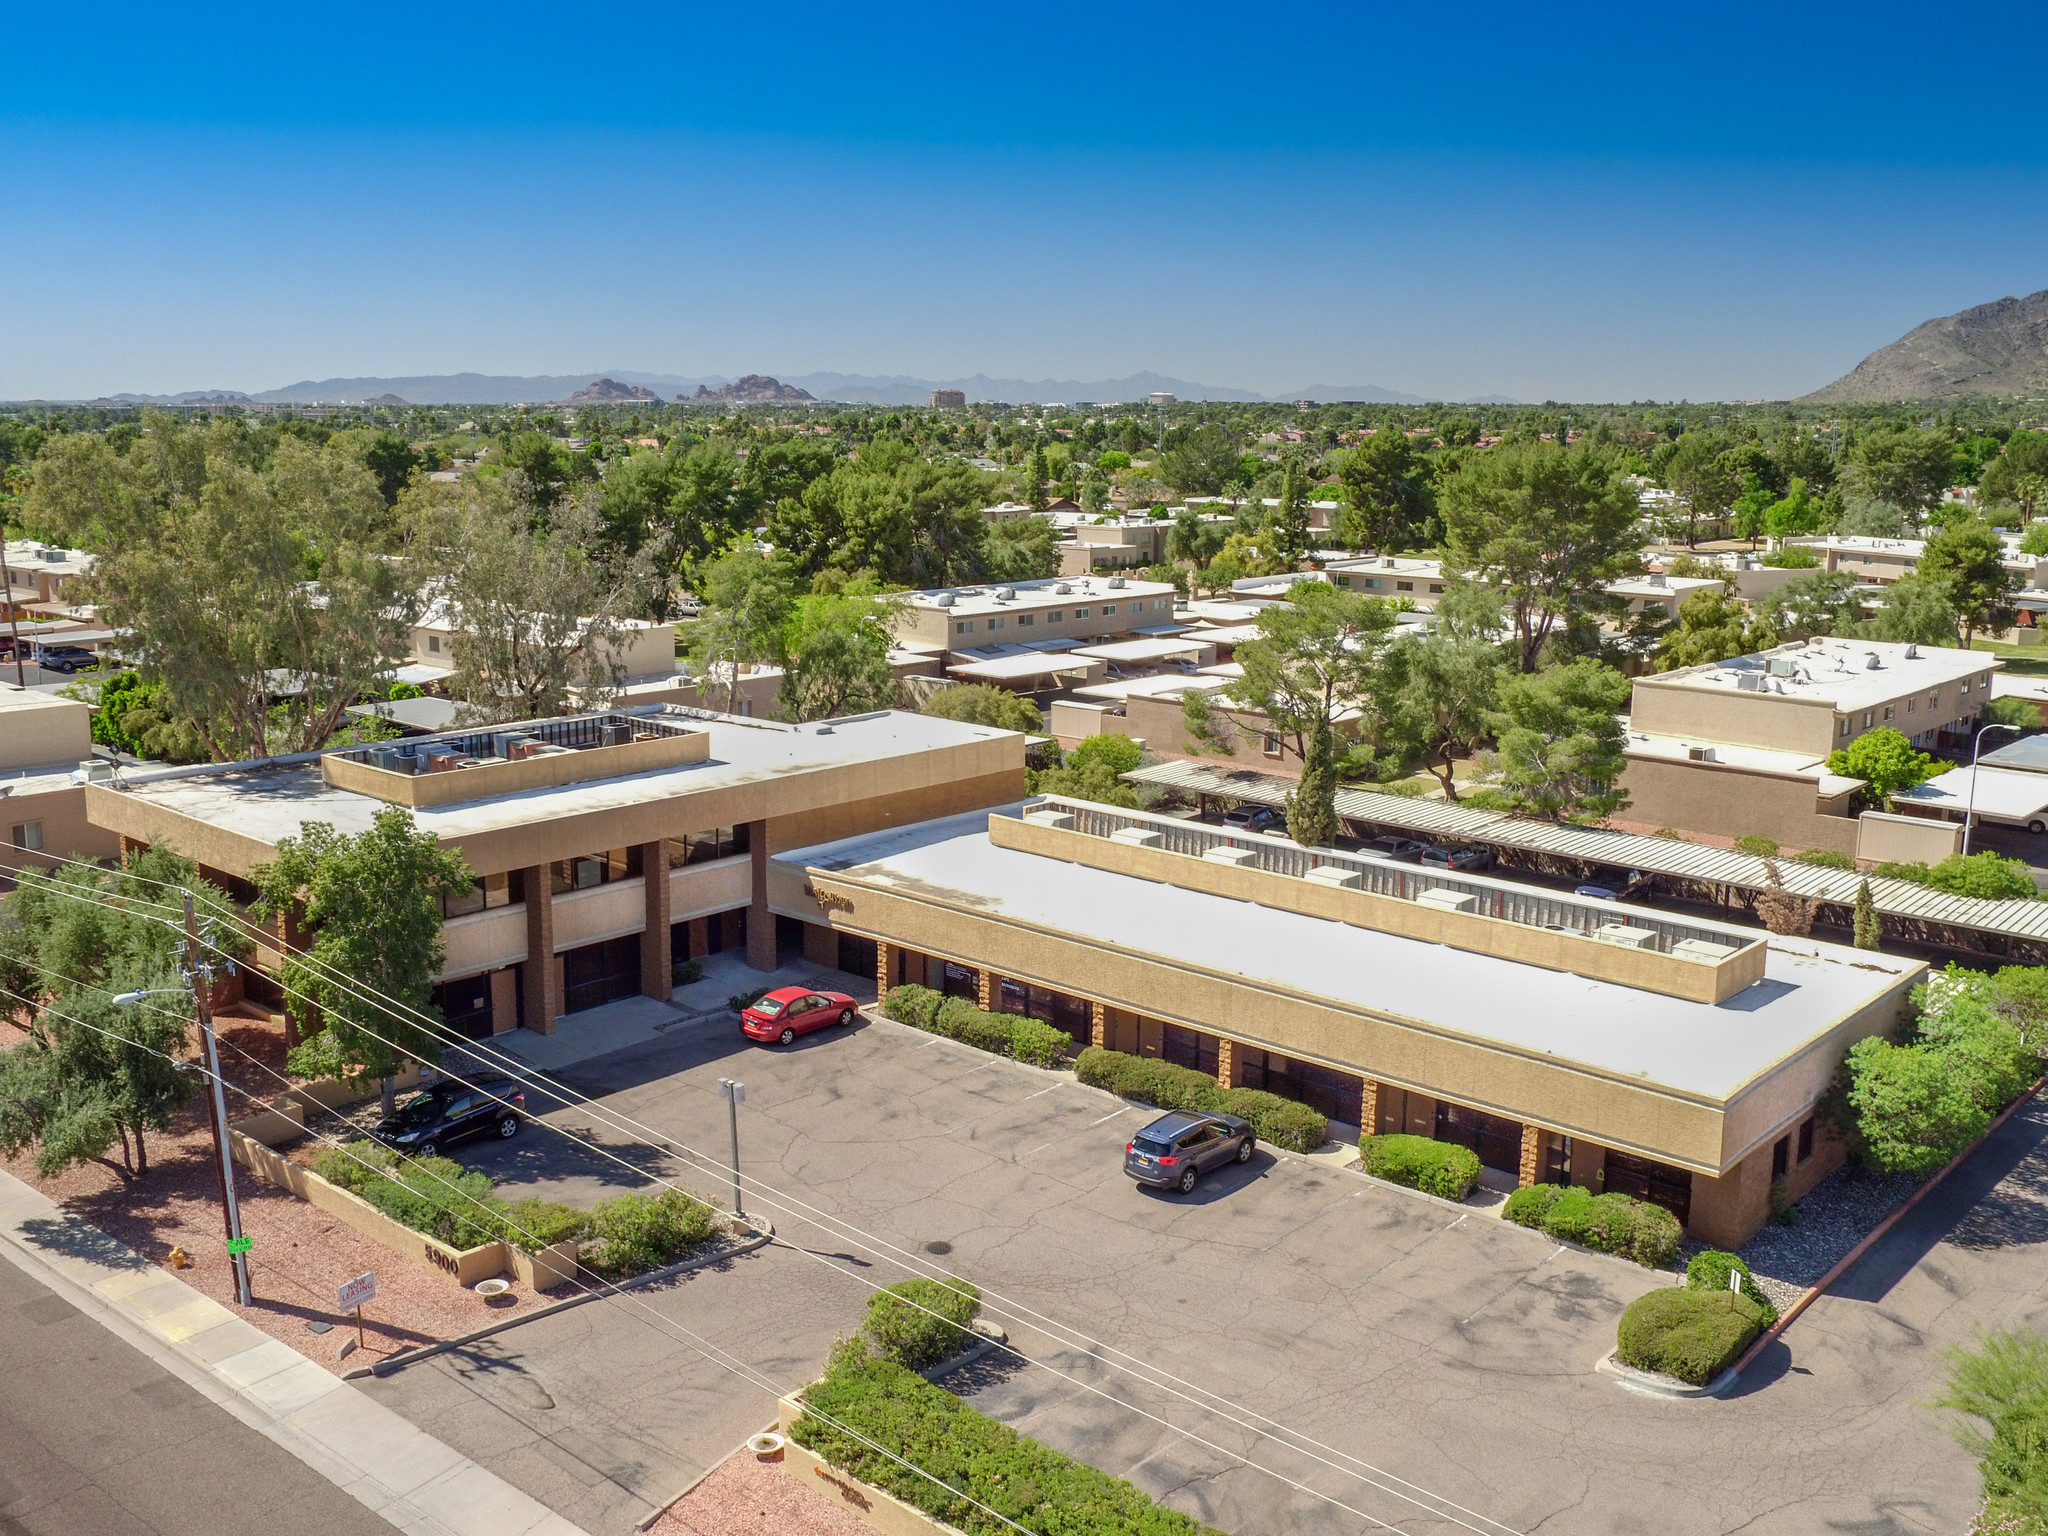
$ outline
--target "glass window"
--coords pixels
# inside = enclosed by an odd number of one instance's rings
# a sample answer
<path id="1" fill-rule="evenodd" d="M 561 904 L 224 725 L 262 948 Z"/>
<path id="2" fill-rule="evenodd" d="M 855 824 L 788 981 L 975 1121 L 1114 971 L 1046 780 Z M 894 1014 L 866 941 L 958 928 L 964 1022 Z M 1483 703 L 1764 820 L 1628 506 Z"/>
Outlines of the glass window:
<path id="1" fill-rule="evenodd" d="M 44 848 L 43 825 L 39 820 L 12 825 L 9 836 L 12 846 L 22 851 L 39 852 Z"/>
<path id="2" fill-rule="evenodd" d="M 1102 607 L 1102 615 L 1107 616 L 1115 615 L 1118 611 L 1117 604 L 1104 604 Z"/>
<path id="3" fill-rule="evenodd" d="M 1059 623 L 1063 621 L 1063 615 L 1061 611 L 1054 610 L 1050 612 L 1046 615 L 1046 619 L 1049 624 Z"/>
<path id="4" fill-rule="evenodd" d="M 965 634 L 970 633 L 974 630 L 974 625 L 972 621 L 964 621 L 955 625 L 955 634 Z"/>
<path id="5" fill-rule="evenodd" d="M 1078 607 L 1074 610 L 1073 615 L 1076 620 L 1084 620 L 1090 617 L 1090 609 L 1083 607 Z"/>
<path id="6" fill-rule="evenodd" d="M 1340 574 L 1337 578 L 1337 583 L 1339 587 L 1348 588 L 1352 586 L 1352 577 Z"/>
<path id="7" fill-rule="evenodd" d="M 1439 583 L 1431 583 L 1429 589 L 1432 594 L 1442 594 L 1445 590 L 1444 584 Z"/>
<path id="8" fill-rule="evenodd" d="M 445 894 L 441 897 L 441 908 L 444 919 L 461 916 L 483 911 L 486 905 L 486 889 L 482 882 L 475 883 L 468 894 L 460 896 Z"/>
<path id="9" fill-rule="evenodd" d="M 1816 1119 L 1810 1116 L 1799 1126 L 1797 1137 L 1797 1161 L 1803 1163 L 1812 1157 L 1814 1150 Z"/>
<path id="10" fill-rule="evenodd" d="M 1891 705 L 1886 705 L 1883 709 L 1883 719 L 1890 722 L 1895 716 L 1895 706 Z"/>
<path id="11" fill-rule="evenodd" d="M 1017 617 L 1017 622 L 1020 627 L 1034 626 L 1035 622 L 1035 616 L 1027 614 L 1022 614 Z"/>
<path id="12" fill-rule="evenodd" d="M 1396 591 L 1414 591 L 1414 583 L 1411 581 L 1396 581 Z"/>

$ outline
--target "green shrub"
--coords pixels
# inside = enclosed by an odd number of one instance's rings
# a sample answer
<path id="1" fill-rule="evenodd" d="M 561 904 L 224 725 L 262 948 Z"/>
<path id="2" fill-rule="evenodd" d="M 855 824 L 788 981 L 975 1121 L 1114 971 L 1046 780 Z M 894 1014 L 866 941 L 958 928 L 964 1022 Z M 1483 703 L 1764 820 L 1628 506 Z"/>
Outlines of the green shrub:
<path id="1" fill-rule="evenodd" d="M 1509 1195 L 1502 1213 L 1505 1219 L 1528 1228 L 1542 1230 L 1555 1204 L 1565 1194 L 1566 1186 L 1551 1184 L 1539 1184 L 1517 1189 Z"/>
<path id="2" fill-rule="evenodd" d="M 1776 1323 L 1778 1316 L 1776 1307 L 1755 1282 L 1747 1263 L 1737 1255 L 1723 1251 L 1709 1249 L 1696 1254 L 1687 1266 L 1686 1285 L 1695 1290 L 1728 1291 L 1730 1274 L 1739 1273 L 1742 1277 L 1741 1292 L 1764 1309 L 1763 1327 L 1767 1329 Z"/>
<path id="3" fill-rule="evenodd" d="M 1664 1287 L 1638 1298 L 1626 1308 L 1618 1324 L 1616 1357 L 1629 1366 L 1670 1376 L 1696 1386 L 1706 1386 L 1730 1366 L 1764 1328 L 1764 1308 L 1747 1296 L 1736 1292 Z"/>
<path id="4" fill-rule="evenodd" d="M 1563 1188 L 1550 1202 L 1541 1222 L 1542 1230 L 1555 1238 L 1630 1259 L 1648 1268 L 1668 1266 L 1675 1257 L 1683 1232 L 1676 1218 L 1664 1208 L 1615 1192 L 1595 1196 L 1582 1187 Z"/>
<path id="5" fill-rule="evenodd" d="M 736 1014 L 742 1013 L 774 988 L 765 986 L 751 991 L 733 995 L 728 998 L 728 1007 Z"/>
<path id="6" fill-rule="evenodd" d="M 700 981 L 704 978 L 705 971 L 702 959 L 691 959 L 672 966 L 673 985 L 678 986 L 690 985 Z"/>
<path id="7" fill-rule="evenodd" d="M 1920 884 L 1946 893 L 1991 900 L 2035 899 L 2038 895 L 2029 866 L 2022 860 L 2009 858 L 1987 851 L 1968 855 L 1953 854 L 1932 866 L 1917 862 L 1888 862 L 1879 864 L 1872 874 Z"/>
<path id="8" fill-rule="evenodd" d="M 861 1332 L 876 1354 L 914 1371 L 946 1361 L 963 1352 L 974 1339 L 968 1328 L 980 1311 L 981 1293 L 973 1284 L 955 1277 L 942 1282 L 919 1276 L 890 1286 L 870 1297 Z"/>
<path id="9" fill-rule="evenodd" d="M 402 1157 L 372 1141 L 358 1140 L 342 1148 L 324 1148 L 309 1160 L 313 1172 L 349 1191 L 400 1224 L 463 1250 L 506 1237 L 503 1202 L 492 1197 L 492 1178 L 444 1157 Z"/>
<path id="10" fill-rule="evenodd" d="M 656 1195 L 628 1194 L 600 1204 L 591 1212 L 589 1227 L 598 1247 L 584 1262 L 595 1272 L 608 1280 L 620 1280 L 669 1264 L 686 1251 L 709 1239 L 716 1216 L 714 1209 L 675 1190 L 665 1190 Z"/>
<path id="11" fill-rule="evenodd" d="M 932 1030 L 941 1005 L 948 999 L 935 990 L 917 984 L 903 984 L 889 989 L 880 1010 L 886 1018 L 928 1031 Z"/>
<path id="12" fill-rule="evenodd" d="M 1764 566 L 1776 568 L 1809 569 L 1818 567 L 1820 560 L 1809 547 L 1786 545 L 1776 550 L 1767 552 L 1759 557 L 1759 563 Z"/>
<path id="13" fill-rule="evenodd" d="M 1027 1438 L 891 1361 L 837 1353 L 828 1375 L 802 1393 L 808 1411 L 793 1424 L 790 1437 L 838 1469 L 884 1490 L 970 1536 L 1011 1536 L 1017 1528 L 1078 1536 L 1221 1536 L 1188 1516 L 1155 1504 L 1136 1487 Z"/>
<path id="14" fill-rule="evenodd" d="M 1763 834 L 1749 834 L 1736 839 L 1733 846 L 1735 850 L 1746 854 L 1765 857 L 1776 857 L 1780 851 L 1780 846 L 1777 841 Z"/>
<path id="15" fill-rule="evenodd" d="M 1081 1082 L 1166 1109 L 1237 1115 L 1250 1123 L 1258 1140 L 1296 1153 L 1313 1151 L 1327 1139 L 1328 1119 L 1307 1106 L 1264 1091 L 1241 1088 L 1226 1090 L 1205 1073 L 1171 1063 L 1090 1046 L 1075 1061 L 1075 1073 Z"/>
<path id="16" fill-rule="evenodd" d="M 534 1197 L 527 1197 L 508 1203 L 503 1212 L 507 1240 L 530 1254 L 562 1242 L 583 1237 L 590 1231 L 591 1215 L 558 1202 Z"/>
<path id="17" fill-rule="evenodd" d="M 1451 1200 L 1462 1200 L 1477 1183 L 1482 1168 L 1478 1157 L 1468 1147 L 1413 1134 L 1364 1135 L 1359 1146 L 1366 1173 L 1373 1176 Z"/>
<path id="18" fill-rule="evenodd" d="M 1854 858 L 1847 854 L 1833 850 L 1816 848 L 1807 850 L 1794 856 L 1794 861 L 1811 866 L 1842 870 L 1853 870 L 1857 867 Z"/>

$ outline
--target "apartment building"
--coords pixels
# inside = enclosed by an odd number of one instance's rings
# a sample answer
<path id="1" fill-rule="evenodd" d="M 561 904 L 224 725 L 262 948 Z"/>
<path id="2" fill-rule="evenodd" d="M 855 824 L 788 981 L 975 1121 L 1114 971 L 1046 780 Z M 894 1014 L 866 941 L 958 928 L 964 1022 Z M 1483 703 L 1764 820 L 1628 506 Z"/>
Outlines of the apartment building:
<path id="1" fill-rule="evenodd" d="M 1568 1182 L 1663 1202 L 1703 1241 L 1734 1248 L 1768 1220 L 1774 1180 L 1795 1199 L 1843 1159 L 1818 1105 L 1850 1043 L 1896 1027 L 1925 964 L 1498 881 L 1434 871 L 1056 797 L 785 851 L 770 860 L 770 909 L 803 922 L 806 953 L 828 958 L 848 935 L 874 945 L 879 991 L 911 981 L 1067 1028 L 1075 1041 L 1153 1056 L 1310 1103 L 1346 1126 L 1458 1140 L 1517 1183 Z"/>
<path id="2" fill-rule="evenodd" d="M 87 551 L 66 549 L 31 540 L 9 540 L 5 545 L 7 580 L 4 591 L 5 612 L 27 611 L 30 605 L 45 605 L 47 609 L 67 606 L 77 598 L 76 588 L 92 570 L 95 558 Z"/>
<path id="3" fill-rule="evenodd" d="M 621 635 L 609 653 L 624 668 L 624 680 L 631 683 L 672 677 L 676 671 L 675 625 L 628 618 L 620 622 Z M 410 630 L 410 666 L 439 672 L 442 681 L 456 669 L 455 641 L 462 628 L 448 603 L 438 600 L 431 603 Z M 400 681 L 422 681 L 421 673 L 401 672 Z M 580 668 L 576 681 L 583 681 Z"/>
<path id="4" fill-rule="evenodd" d="M 1126 570 L 1164 563 L 1167 558 L 1167 537 L 1173 525 L 1168 521 L 1142 517 L 1119 517 L 1104 522 L 1088 518 L 1075 522 L 1057 547 L 1060 557 L 1060 576 L 1070 578 L 1104 570 Z"/>
<path id="5" fill-rule="evenodd" d="M 1796 539 L 1787 542 L 1812 550 L 1821 560 L 1823 570 L 1845 572 L 1861 583 L 1884 587 L 1916 571 L 1927 546 L 1924 540 L 1832 535 L 1820 538 Z M 2048 558 L 2022 553 L 2017 537 L 2007 537 L 2004 566 L 2018 577 L 2023 589 L 2042 589 L 2048 572 Z"/>
<path id="6" fill-rule="evenodd" d="M 1022 735 L 895 711 L 798 726 L 657 706 L 560 718 L 338 750 L 252 767 L 219 766 L 126 773 L 120 782 L 83 785 L 90 824 L 126 846 L 163 842 L 190 856 L 241 900 L 252 898 L 251 872 L 312 821 L 357 834 L 384 805 L 401 805 L 445 848 L 460 852 L 478 877 L 475 893 L 447 906 L 437 1000 L 452 1023 L 475 1037 L 522 1026 L 550 1033 L 564 1017 L 625 994 L 670 997 L 676 964 L 711 951 L 742 948 L 760 970 L 774 968 L 778 930 L 765 893 L 771 852 L 1012 800 L 1024 789 Z"/>
<path id="7" fill-rule="evenodd" d="M 995 644 L 1033 644 L 1049 640 L 1082 642 L 1124 637 L 1153 625 L 1172 624 L 1175 589 L 1171 584 L 1112 575 L 1050 578 L 1007 584 L 928 590 L 906 594 L 896 640 L 927 650 L 965 650 Z"/>
<path id="8" fill-rule="evenodd" d="M 1854 800 L 1863 782 L 1827 772 L 1827 756 L 1872 729 L 1897 729 L 1922 749 L 1958 739 L 1972 729 L 2003 662 L 1985 653 L 1875 641 L 1817 638 L 1727 660 L 1635 679 L 1627 728 L 1627 767 L 1621 782 L 1631 797 L 1630 820 L 1733 837 L 1761 832 L 1792 848 L 1823 847 L 1854 855 L 1860 848 Z"/>
<path id="9" fill-rule="evenodd" d="M 114 835 L 88 823 L 84 782 L 89 775 L 110 773 L 113 765 L 94 759 L 89 704 L 0 682 L 0 833 L 0 873 L 51 867 L 62 857 L 106 858 L 119 850 Z"/>

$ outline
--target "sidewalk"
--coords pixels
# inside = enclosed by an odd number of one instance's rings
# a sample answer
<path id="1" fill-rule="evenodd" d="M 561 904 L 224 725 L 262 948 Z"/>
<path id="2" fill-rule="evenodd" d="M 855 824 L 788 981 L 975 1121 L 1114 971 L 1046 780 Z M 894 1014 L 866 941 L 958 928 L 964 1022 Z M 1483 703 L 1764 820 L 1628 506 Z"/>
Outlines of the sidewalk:
<path id="1" fill-rule="evenodd" d="M 40 1279 L 84 1313 L 295 1456 L 399 1529 L 420 1536 L 583 1536 L 582 1531 L 525 1494 L 84 1221 L 13 1176 L 0 1172 L 0 1254 Z"/>

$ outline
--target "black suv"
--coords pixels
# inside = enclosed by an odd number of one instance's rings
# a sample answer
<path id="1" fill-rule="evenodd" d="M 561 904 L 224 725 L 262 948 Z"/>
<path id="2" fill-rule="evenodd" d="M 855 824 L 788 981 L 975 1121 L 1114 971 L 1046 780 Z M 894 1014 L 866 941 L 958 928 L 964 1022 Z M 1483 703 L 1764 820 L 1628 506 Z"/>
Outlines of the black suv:
<path id="1" fill-rule="evenodd" d="M 377 1125 L 374 1139 L 397 1150 L 417 1156 L 436 1156 L 453 1144 L 490 1134 L 507 1140 L 517 1134 L 523 1119 L 524 1091 L 518 1083 L 507 1077 L 475 1078 L 473 1087 L 450 1081 L 417 1091 Z"/>
<path id="2" fill-rule="evenodd" d="M 1192 1191 L 1202 1173 L 1228 1162 L 1247 1163 L 1256 1148 L 1256 1139 L 1248 1122 L 1232 1115 L 1170 1112 L 1145 1127 L 1127 1144 L 1124 1171 L 1139 1183 L 1158 1188 L 1177 1188 L 1184 1193 Z"/>

